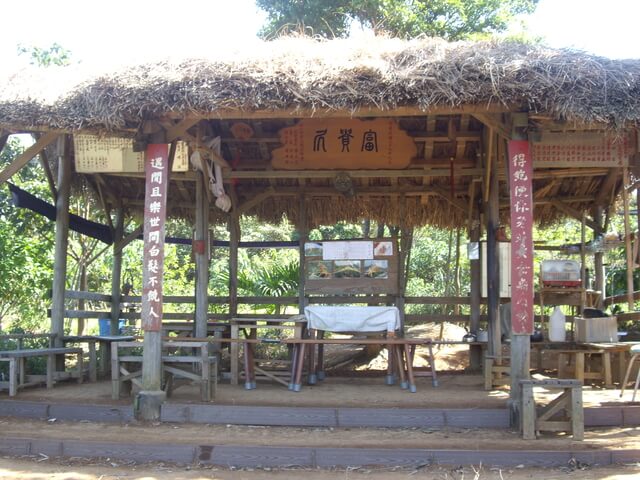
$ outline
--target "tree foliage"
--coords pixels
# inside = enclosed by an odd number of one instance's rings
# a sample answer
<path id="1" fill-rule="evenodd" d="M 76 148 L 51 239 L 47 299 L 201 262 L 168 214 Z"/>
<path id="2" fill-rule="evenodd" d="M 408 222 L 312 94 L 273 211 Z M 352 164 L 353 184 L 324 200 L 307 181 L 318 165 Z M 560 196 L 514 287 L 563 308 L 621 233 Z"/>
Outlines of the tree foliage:
<path id="1" fill-rule="evenodd" d="M 49 67 L 54 66 L 63 67 L 71 64 L 71 50 L 68 50 L 58 43 L 55 42 L 48 47 L 38 47 L 34 45 L 18 45 L 18 55 L 27 55 L 29 58 L 29 64 L 41 67 Z"/>
<path id="2" fill-rule="evenodd" d="M 505 31 L 516 15 L 533 13 L 539 0 L 256 0 L 256 4 L 268 13 L 267 22 L 260 33 L 264 37 L 272 37 L 280 33 L 294 31 L 331 38 L 348 36 L 353 25 L 360 25 L 377 33 L 385 32 L 400 37 L 415 37 L 422 34 L 454 40 L 464 39 L 479 35 Z"/>

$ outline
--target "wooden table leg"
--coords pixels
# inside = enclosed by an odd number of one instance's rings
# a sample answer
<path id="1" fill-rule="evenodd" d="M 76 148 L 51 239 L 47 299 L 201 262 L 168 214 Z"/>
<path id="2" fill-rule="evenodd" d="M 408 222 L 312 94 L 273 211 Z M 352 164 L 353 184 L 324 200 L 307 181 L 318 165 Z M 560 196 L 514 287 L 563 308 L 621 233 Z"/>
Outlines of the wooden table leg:
<path id="1" fill-rule="evenodd" d="M 17 358 L 18 366 L 19 385 L 24 385 L 26 382 L 26 359 L 23 357 Z"/>
<path id="2" fill-rule="evenodd" d="M 532 440 L 536 439 L 536 431 L 535 427 L 536 419 L 536 411 L 535 402 L 532 385 L 522 385 L 522 399 L 521 424 L 523 439 L 528 440 Z"/>
<path id="3" fill-rule="evenodd" d="M 97 382 L 98 375 L 97 368 L 97 361 L 96 342 L 91 340 L 88 341 L 89 357 L 89 381 L 93 383 Z M 108 347 L 104 346 L 100 346 L 101 350 L 106 351 Z M 102 371 L 100 375 L 105 375 L 107 371 Z"/>
<path id="4" fill-rule="evenodd" d="M 318 381 L 318 370 L 321 369 L 324 363 L 324 351 L 321 345 L 309 344 L 309 366 L 308 364 L 309 371 L 309 375 L 306 382 L 310 385 L 315 385 Z M 309 338 L 315 338 L 313 337 L 322 338 L 324 335 L 324 331 L 312 330 L 309 331 Z M 317 363 L 315 353 L 317 349 L 318 353 L 318 360 Z M 303 381 L 301 377 L 299 381 Z"/>
<path id="5" fill-rule="evenodd" d="M 582 388 L 571 388 L 570 398 L 571 406 L 571 419 L 573 440 L 577 440 L 580 441 L 584 439 L 584 415 L 582 395 Z"/>
<path id="6" fill-rule="evenodd" d="M 411 350 L 409 345 L 405 343 L 403 347 L 406 360 L 406 364 L 409 390 L 412 394 L 417 392 L 417 388 L 415 384 L 415 379 L 413 371 L 413 357 L 411 353 Z"/>
<path id="7" fill-rule="evenodd" d="M 387 374 L 385 380 L 385 385 L 394 385 L 396 380 L 395 373 L 395 361 L 393 347 L 392 345 L 387 345 L 387 355 L 388 359 L 387 368 Z"/>
<path id="8" fill-rule="evenodd" d="M 326 376 L 324 368 L 324 344 L 318 344 L 317 349 L 317 379 L 320 381 L 325 380 Z M 315 332 L 318 339 L 324 339 L 325 331 L 321 330 Z"/>
<path id="9" fill-rule="evenodd" d="M 606 351 L 602 353 L 602 364 L 604 376 L 604 383 L 606 388 L 613 388 L 612 370 L 611 365 L 611 356 L 610 352 Z"/>
<path id="10" fill-rule="evenodd" d="M 53 388 L 54 379 L 55 363 L 56 358 L 54 354 L 48 354 L 47 357 L 47 364 L 46 381 L 46 385 L 47 389 Z"/>
<path id="11" fill-rule="evenodd" d="M 585 360 L 585 356 L 584 352 L 579 351 L 575 353 L 575 378 L 583 382 L 584 385 Z"/>
<path id="12" fill-rule="evenodd" d="M 243 347 L 244 359 L 245 386 L 245 390 L 250 390 L 256 388 L 255 381 L 254 383 L 252 373 L 253 367 L 253 356 L 251 350 L 251 345 L 249 342 L 245 342 Z"/>
<path id="13" fill-rule="evenodd" d="M 430 343 L 426 346 L 428 347 L 429 355 L 429 359 L 430 367 L 432 375 L 432 386 L 434 387 L 438 387 L 437 373 L 435 363 L 435 357 L 434 359 L 432 344 Z"/>
<path id="14" fill-rule="evenodd" d="M 118 354 L 118 343 L 114 341 L 111 345 L 111 370 L 112 392 L 112 399 L 116 400 L 120 398 L 120 389 L 121 385 L 119 377 L 120 377 L 120 370 Z"/>
<path id="15" fill-rule="evenodd" d="M 292 348 L 290 366 L 290 377 L 288 385 L 288 390 L 293 390 L 293 389 L 297 367 L 298 358 L 300 347 L 300 343 L 295 343 Z"/>
<path id="16" fill-rule="evenodd" d="M 13 397 L 17 394 L 18 386 L 18 364 L 15 358 L 9 358 L 9 396 Z"/>
<path id="17" fill-rule="evenodd" d="M 558 377 L 559 379 L 566 378 L 566 368 L 567 354 L 565 353 L 559 353 L 557 359 L 558 357 Z"/>
<path id="18" fill-rule="evenodd" d="M 231 385 L 238 385 L 239 381 L 239 346 L 238 342 L 239 336 L 239 327 L 235 324 L 231 324 L 231 338 L 232 342 L 230 344 L 230 381 Z"/>
<path id="19" fill-rule="evenodd" d="M 405 371 L 405 366 L 403 360 L 402 353 L 398 345 L 394 345 L 391 347 L 394 353 L 394 357 L 396 361 L 396 366 L 400 379 L 400 387 L 403 389 L 408 389 L 409 385 L 406 378 Z"/>
<path id="20" fill-rule="evenodd" d="M 302 382 L 302 375 L 303 367 L 305 360 L 305 344 L 301 342 L 299 349 L 296 368 L 292 391 L 298 392 L 301 390 Z"/>
<path id="21" fill-rule="evenodd" d="M 83 382 L 84 369 L 83 368 L 83 352 L 81 352 L 77 354 L 77 372 L 78 376 L 77 383 L 82 384 Z M 63 357 L 64 359 L 64 354 Z"/>

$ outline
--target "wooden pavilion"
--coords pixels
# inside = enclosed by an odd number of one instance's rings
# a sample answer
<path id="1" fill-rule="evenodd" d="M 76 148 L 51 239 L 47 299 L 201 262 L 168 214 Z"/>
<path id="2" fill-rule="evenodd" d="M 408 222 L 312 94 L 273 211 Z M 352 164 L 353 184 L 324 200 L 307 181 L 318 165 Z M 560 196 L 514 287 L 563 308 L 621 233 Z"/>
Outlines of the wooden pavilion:
<path id="1" fill-rule="evenodd" d="M 120 316 L 122 248 L 144 232 L 145 260 L 142 320 L 145 348 L 143 383 L 150 395 L 160 390 L 160 323 L 162 319 L 162 266 L 165 218 L 187 218 L 193 222 L 196 265 L 194 336 L 207 336 L 210 224 L 230 225 L 230 297 L 216 300 L 229 306 L 225 318 L 238 317 L 237 266 L 240 215 L 252 215 L 269 222 L 286 216 L 299 230 L 301 256 L 308 230 L 322 224 L 370 219 L 397 226 L 401 247 L 416 226 L 466 227 L 472 243 L 486 237 L 487 315 L 481 315 L 481 258 L 472 258 L 470 296 L 471 314 L 453 319 L 468 322 L 475 333 L 486 319 L 490 333 L 490 352 L 500 343 L 498 229 L 505 224 L 511 229 L 512 327 L 511 357 L 512 385 L 527 377 L 534 305 L 532 224 L 550 225 L 566 217 L 577 218 L 599 235 L 606 230 L 609 212 L 620 192 L 626 196 L 638 153 L 637 126 L 640 119 L 640 60 L 609 60 L 580 52 L 507 42 L 453 43 L 430 39 L 408 41 L 380 38 L 361 43 L 351 40 L 320 41 L 306 38 L 285 38 L 216 60 L 192 59 L 140 65 L 109 72 L 85 71 L 79 67 L 19 71 L 0 85 L 0 146 L 11 134 L 32 133 L 37 141 L 0 173 L 1 184 L 47 148 L 51 162 L 42 162 L 56 200 L 56 250 L 50 331 L 62 337 L 65 316 L 65 283 L 70 190 L 75 182 L 86 181 L 106 214 L 115 247 L 110 311 L 114 333 Z M 397 286 L 381 297 L 366 294 L 357 300 L 366 303 L 437 303 L 438 299 L 404 298 L 401 268 Z M 130 233 L 122 231 L 126 216 L 144 217 L 144 228 Z M 603 291 L 602 254 L 596 253 L 595 285 Z M 422 315 L 404 318 L 406 322 L 444 319 Z M 309 300 L 302 287 L 298 300 L 301 311 Z M 328 295 L 326 303 L 346 301 Z M 511 388 L 516 410 L 518 388 Z M 192 171 L 189 160 L 201 166 Z"/>

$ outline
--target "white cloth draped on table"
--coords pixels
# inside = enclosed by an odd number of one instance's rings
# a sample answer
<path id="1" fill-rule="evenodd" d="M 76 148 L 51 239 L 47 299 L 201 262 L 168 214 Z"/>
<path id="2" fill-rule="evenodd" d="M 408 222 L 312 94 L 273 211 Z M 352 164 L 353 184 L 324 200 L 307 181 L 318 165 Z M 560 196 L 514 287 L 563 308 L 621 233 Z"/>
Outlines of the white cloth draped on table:
<path id="1" fill-rule="evenodd" d="M 391 306 L 371 306 L 367 307 L 353 306 L 309 306 L 305 308 L 305 315 L 308 321 L 308 328 L 336 332 L 374 332 L 385 331 L 392 332 L 396 330 L 400 327 L 400 317 L 398 308 Z"/>

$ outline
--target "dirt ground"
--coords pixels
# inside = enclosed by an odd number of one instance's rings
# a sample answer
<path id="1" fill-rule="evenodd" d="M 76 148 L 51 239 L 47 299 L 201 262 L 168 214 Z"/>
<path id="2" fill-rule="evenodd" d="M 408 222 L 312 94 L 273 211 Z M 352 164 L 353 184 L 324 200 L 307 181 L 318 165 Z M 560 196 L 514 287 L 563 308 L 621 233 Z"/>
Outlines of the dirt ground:
<path id="1" fill-rule="evenodd" d="M 427 466 L 419 469 L 393 468 L 376 469 L 364 468 L 334 469 L 238 469 L 234 470 L 212 467 L 181 466 L 161 463 L 136 464 L 128 462 L 114 461 L 110 459 L 88 460 L 51 459 L 40 456 L 33 457 L 0 457 L 0 478 L 22 480 L 220 480 L 258 480 L 277 479 L 332 480 L 405 480 L 419 479 L 440 480 L 526 480 L 535 479 L 558 480 L 632 480 L 640 478 L 640 468 L 639 464 L 592 468 L 584 465 L 568 465 L 563 468 L 545 469 L 537 468 L 489 469 L 480 465 L 456 466 Z"/>

